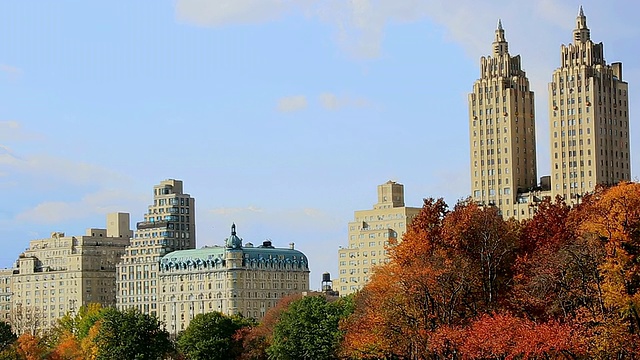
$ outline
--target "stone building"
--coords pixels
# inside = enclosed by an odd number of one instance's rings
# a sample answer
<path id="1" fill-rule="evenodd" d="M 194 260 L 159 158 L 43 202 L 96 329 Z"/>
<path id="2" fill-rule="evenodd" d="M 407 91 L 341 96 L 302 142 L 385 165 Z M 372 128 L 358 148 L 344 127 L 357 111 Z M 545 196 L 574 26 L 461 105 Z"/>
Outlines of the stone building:
<path id="1" fill-rule="evenodd" d="M 195 199 L 183 192 L 183 182 L 179 180 L 168 179 L 155 186 L 153 190 L 153 203 L 148 206 L 148 211 L 144 215 L 144 220 L 137 223 L 134 237 L 117 267 L 117 307 L 121 310 L 134 307 L 146 314 L 158 315 L 157 307 L 158 301 L 158 263 L 162 256 L 173 251 L 187 249 L 194 249 L 196 240 L 195 221 Z"/>
<path id="2" fill-rule="evenodd" d="M 105 306 L 113 306 L 116 302 L 115 286 L 116 282 L 116 265 L 130 241 L 132 234 L 129 221 L 129 213 L 113 213 L 107 215 L 107 229 L 90 228 L 86 230 L 86 234 L 81 236 L 68 236 L 60 232 L 53 232 L 49 238 L 32 240 L 28 248 L 18 257 L 9 280 L 12 290 L 10 295 L 11 319 L 14 330 L 20 333 L 28 331 L 33 333 L 54 325 L 57 319 L 68 313 L 77 311 L 79 307 L 91 303 L 99 303 Z"/>
<path id="3" fill-rule="evenodd" d="M 631 164 L 629 121 L 628 84 L 623 79 L 621 62 L 606 64 L 603 44 L 592 42 L 584 13 L 581 6 L 573 33 L 573 43 L 562 45 L 560 50 L 561 66 L 554 71 L 549 88 L 549 108 L 551 151 L 551 179 L 553 196 L 560 195 L 569 203 L 574 204 L 579 202 L 582 195 L 593 191 L 598 184 L 612 185 L 622 181 L 631 181 L 630 162 Z"/>
<path id="4" fill-rule="evenodd" d="M 195 315 L 214 311 L 218 311 L 228 315 L 241 314 L 246 317 L 261 319 L 269 308 L 273 307 L 281 298 L 294 293 L 301 293 L 309 290 L 309 266 L 307 257 L 291 245 L 287 248 L 275 248 L 270 241 L 264 241 L 259 247 L 247 242 L 244 246 L 242 240 L 236 234 L 235 223 L 231 231 L 231 236 L 225 240 L 225 246 L 214 246 L 195 249 L 176 251 L 163 256 L 160 260 L 159 279 L 159 317 L 166 325 L 168 331 L 175 335 L 186 328 Z"/>
<path id="5" fill-rule="evenodd" d="M 404 186 L 391 180 L 377 187 L 378 201 L 372 209 L 355 211 L 353 221 L 349 222 L 348 228 L 349 246 L 338 250 L 339 264 L 339 277 L 334 289 L 342 295 L 348 295 L 360 289 L 368 282 L 372 267 L 387 261 L 386 247 L 389 243 L 389 238 L 401 240 L 413 218 L 420 212 L 421 208 L 406 207 L 404 201 Z"/>
<path id="6" fill-rule="evenodd" d="M 511 56 L 500 20 L 495 33 L 492 56 L 482 57 L 480 61 L 481 77 L 474 83 L 473 91 L 469 96 L 470 162 L 472 197 L 478 204 L 485 206 L 497 206 L 505 217 L 514 217 L 518 219 L 525 219 L 533 216 L 534 208 L 529 206 L 533 190 L 537 188 L 536 144 L 535 129 L 534 96 L 519 55 Z"/>
<path id="7" fill-rule="evenodd" d="M 13 269 L 0 269 L 0 321 L 3 321 L 9 323 L 11 322 L 11 309 L 12 287 L 12 281 Z"/>

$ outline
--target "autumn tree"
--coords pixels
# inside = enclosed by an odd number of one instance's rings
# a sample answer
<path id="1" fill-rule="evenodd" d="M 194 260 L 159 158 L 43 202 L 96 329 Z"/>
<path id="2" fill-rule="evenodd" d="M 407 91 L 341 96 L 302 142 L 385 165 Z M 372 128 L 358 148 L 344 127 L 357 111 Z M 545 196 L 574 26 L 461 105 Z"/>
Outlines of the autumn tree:
<path id="1" fill-rule="evenodd" d="M 572 318 L 579 310 L 587 308 L 592 312 L 598 312 L 600 301 L 598 290 L 601 279 L 598 266 L 603 257 L 602 244 L 592 237 L 577 237 L 575 230 L 584 219 L 558 197 L 553 203 L 549 198 L 541 202 L 534 217 L 524 222 L 520 237 L 520 245 L 514 267 L 513 292 L 510 298 L 513 311 L 523 312 L 528 316 L 536 319 L 559 318 Z"/>
<path id="2" fill-rule="evenodd" d="M 491 310 L 497 306 L 498 300 L 506 294 L 508 285 L 511 279 L 511 271 L 518 243 L 519 224 L 515 221 L 505 222 L 496 206 L 481 207 L 470 201 L 464 201 L 457 204 L 452 212 L 447 215 L 444 222 L 444 246 L 451 248 L 455 252 L 454 256 L 462 257 L 470 267 L 468 275 L 473 277 L 474 291 L 479 297 L 471 300 L 483 303 L 470 304 L 470 308 L 486 311 Z"/>
<path id="3" fill-rule="evenodd" d="M 640 257 L 640 185 L 636 183 L 622 183 L 610 188 L 601 188 L 584 199 L 583 203 L 576 212 L 583 220 L 577 229 L 579 237 L 601 243 L 604 253 L 603 259 L 598 268 L 601 274 L 602 281 L 598 288 L 602 298 L 602 314 L 593 318 L 591 329 L 594 335 L 594 352 L 603 357 L 640 357 L 640 350 L 637 346 L 629 347 L 624 344 L 637 344 L 640 340 Z"/>
<path id="4" fill-rule="evenodd" d="M 549 359 L 566 358 L 575 359 L 586 354 L 586 348 L 583 337 L 579 335 L 580 329 L 570 324 L 564 324 L 554 320 L 538 323 L 528 319 L 516 316 L 507 312 L 502 312 L 483 315 L 463 326 L 443 326 L 432 336 L 432 348 L 437 358 L 478 359 Z"/>
<path id="5" fill-rule="evenodd" d="M 442 324 L 453 322 L 461 310 L 465 298 L 470 295 L 472 285 L 468 277 L 464 275 L 470 266 L 462 257 L 455 256 L 455 250 L 443 243 L 443 221 L 447 213 L 447 206 L 443 200 L 426 199 L 420 213 L 414 218 L 401 243 L 390 248 L 390 262 L 375 268 L 370 281 L 357 295 L 355 299 L 356 306 L 353 315 L 346 319 L 342 327 L 346 332 L 341 351 L 344 357 L 372 359 L 398 356 L 409 359 L 422 359 L 428 357 L 429 335 Z"/>
<path id="6" fill-rule="evenodd" d="M 44 359 L 48 352 L 49 352 L 46 346 L 43 342 L 41 338 L 28 332 L 23 334 L 17 339 L 15 344 L 17 353 L 21 359 L 28 360 L 39 360 Z"/>
<path id="7" fill-rule="evenodd" d="M 237 359 L 244 360 L 268 360 L 267 349 L 271 344 L 274 329 L 282 314 L 289 306 L 293 302 L 302 298 L 302 294 L 292 294 L 280 299 L 276 305 L 268 310 L 257 326 L 245 327 L 239 330 L 235 335 L 236 339 L 242 342 L 243 351 Z"/>

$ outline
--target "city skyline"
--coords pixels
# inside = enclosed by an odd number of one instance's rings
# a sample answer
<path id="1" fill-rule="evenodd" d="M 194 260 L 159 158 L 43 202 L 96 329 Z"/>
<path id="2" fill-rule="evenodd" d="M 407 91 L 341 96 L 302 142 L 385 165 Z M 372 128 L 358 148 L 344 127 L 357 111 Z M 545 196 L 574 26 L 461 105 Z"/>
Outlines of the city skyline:
<path id="1" fill-rule="evenodd" d="M 467 95 L 478 76 L 477 59 L 489 51 L 498 17 L 503 20 L 512 54 L 520 54 L 536 98 L 538 177 L 551 174 L 547 87 L 558 64 L 560 44 L 569 44 L 579 3 L 543 1 L 515 6 L 505 1 L 481 7 L 470 2 L 452 4 L 411 1 L 355 1 L 345 5 L 318 2 L 236 1 L 227 14 L 200 1 L 183 1 L 125 5 L 109 3 L 77 4 L 65 1 L 34 8 L 18 3 L 0 5 L 0 94 L 4 100 L 0 105 L 0 188 L 7 194 L 6 205 L 0 209 L 0 236 L 6 242 L 0 266 L 8 267 L 32 239 L 43 238 L 53 231 L 81 233 L 84 228 L 100 224 L 105 213 L 118 210 L 132 214 L 131 223 L 139 222 L 148 204 L 148 186 L 166 178 L 182 179 L 197 202 L 197 247 L 223 242 L 231 222 L 242 223 L 244 238 L 257 243 L 269 236 L 277 244 L 293 243 L 311 257 L 311 289 L 318 288 L 323 271 L 337 275 L 336 249 L 347 242 L 347 225 L 354 210 L 371 207 L 371 188 L 390 179 L 406 185 L 406 206 L 420 206 L 422 197 L 444 197 L 449 204 L 470 195 Z M 630 139 L 637 139 L 640 131 L 633 123 L 638 94 L 632 85 L 640 83 L 639 57 L 632 45 L 640 35 L 640 28 L 631 17 L 638 4 L 620 1 L 618 6 L 595 2 L 583 2 L 594 42 L 604 42 L 606 63 L 622 61 L 629 87 Z M 640 159 L 632 156 L 632 180 Z M 637 141 L 631 141 L 631 154 L 637 153 Z"/>

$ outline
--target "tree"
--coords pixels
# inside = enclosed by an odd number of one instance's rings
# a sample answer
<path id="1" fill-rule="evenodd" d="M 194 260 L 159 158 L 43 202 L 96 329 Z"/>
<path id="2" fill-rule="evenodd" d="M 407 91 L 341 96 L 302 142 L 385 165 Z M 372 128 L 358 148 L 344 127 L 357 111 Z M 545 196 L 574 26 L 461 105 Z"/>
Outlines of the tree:
<path id="1" fill-rule="evenodd" d="M 511 279 L 511 270 L 517 245 L 517 239 L 520 225 L 514 221 L 504 221 L 497 208 L 492 206 L 481 208 L 469 200 L 457 204 L 452 212 L 448 213 L 443 224 L 443 246 L 448 247 L 455 251 L 455 256 L 461 257 L 466 260 L 472 271 L 469 275 L 473 276 L 474 293 L 478 293 L 481 296 L 474 300 L 483 311 L 491 310 L 496 307 L 500 298 L 505 296 L 507 292 L 507 285 Z"/>
<path id="2" fill-rule="evenodd" d="M 17 340 L 15 344 L 17 352 L 21 359 L 28 360 L 39 360 L 44 358 L 47 353 L 47 349 L 43 342 L 41 338 L 35 335 L 28 333 L 23 333 Z"/>
<path id="3" fill-rule="evenodd" d="M 179 335 L 177 341 L 178 350 L 192 360 L 209 359 L 218 360 L 232 359 L 237 356 L 242 350 L 241 341 L 238 341 L 234 336 L 238 330 L 255 325 L 252 320 L 243 318 L 238 316 L 227 316 L 219 312 L 211 312 L 204 314 L 198 314 L 190 323 L 186 330 Z"/>
<path id="4" fill-rule="evenodd" d="M 101 304 L 97 303 L 90 303 L 81 307 L 76 314 L 68 313 L 57 321 L 56 330 L 60 332 L 68 332 L 76 336 L 78 340 L 81 340 L 89 334 L 89 330 L 101 319 L 106 308 L 103 308 Z"/>
<path id="5" fill-rule="evenodd" d="M 136 309 L 131 309 L 120 311 L 114 308 L 109 308 L 104 311 L 95 340 L 98 347 L 97 360 L 119 360 L 123 359 L 150 360 L 160 359 L 172 352 L 172 344 L 169 338 L 169 333 L 163 329 L 161 324 L 156 317 L 145 314 Z"/>
<path id="6" fill-rule="evenodd" d="M 40 307 L 26 306 L 19 303 L 12 310 L 12 318 L 11 322 L 16 333 L 20 335 L 26 333 L 36 336 L 42 327 L 42 315 Z"/>
<path id="7" fill-rule="evenodd" d="M 13 332 L 11 327 L 12 326 L 7 323 L 3 321 L 0 321 L 0 351 L 2 351 L 12 344 L 16 341 L 17 337 Z"/>
<path id="8" fill-rule="evenodd" d="M 337 358 L 337 352 L 344 333 L 339 329 L 339 321 L 352 309 L 348 299 L 340 299 L 330 303 L 324 296 L 306 296 L 299 300 L 292 302 L 288 309 L 282 313 L 279 321 L 274 328 L 272 344 L 267 350 L 270 359 L 286 360 L 301 359 L 315 359 L 320 360 Z"/>
<path id="9" fill-rule="evenodd" d="M 235 336 L 237 340 L 242 341 L 243 350 L 239 357 L 240 360 L 268 360 L 267 349 L 271 344 L 274 329 L 282 314 L 289 306 L 293 302 L 302 298 L 302 294 L 292 294 L 280 299 L 276 305 L 268 310 L 265 315 L 257 326 L 245 327 L 239 330 Z"/>

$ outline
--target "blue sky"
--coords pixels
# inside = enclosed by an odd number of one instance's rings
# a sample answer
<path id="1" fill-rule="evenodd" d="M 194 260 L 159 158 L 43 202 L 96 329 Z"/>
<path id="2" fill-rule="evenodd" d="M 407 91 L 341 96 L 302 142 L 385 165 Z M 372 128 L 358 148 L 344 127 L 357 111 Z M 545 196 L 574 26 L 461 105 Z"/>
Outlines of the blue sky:
<path id="1" fill-rule="evenodd" d="M 579 4 L 583 5 L 594 42 L 604 42 L 607 62 L 623 61 L 623 78 L 630 83 L 632 177 L 638 179 L 640 129 L 633 120 L 640 100 L 635 84 L 640 84 L 639 27 L 636 17 L 640 6 L 633 1 L 514 1 L 338 0 L 261 0 L 47 1 L 3 1 L 0 5 L 0 189 L 5 199 L 0 207 L 0 266 L 10 266 L 31 239 L 46 237 L 54 230 L 77 236 L 89 227 L 103 227 L 108 211 L 131 212 L 132 223 L 140 221 L 152 197 L 152 186 L 165 178 L 183 179 L 186 191 L 197 199 L 197 246 L 222 243 L 234 221 L 242 238 L 255 243 L 270 238 L 277 247 L 293 242 L 310 257 L 312 288 L 318 288 L 322 271 L 337 273 L 337 248 L 346 243 L 347 225 L 356 209 L 369 209 L 376 201 L 376 186 L 390 179 L 404 183 L 407 205 L 420 206 L 424 197 L 443 197 L 451 204 L 469 194 L 467 95 L 479 74 L 479 57 L 490 53 L 497 19 L 501 17 L 512 54 L 520 54 L 536 95 L 539 176 L 549 174 L 547 84 L 559 62 L 559 45 L 570 42 Z"/>

